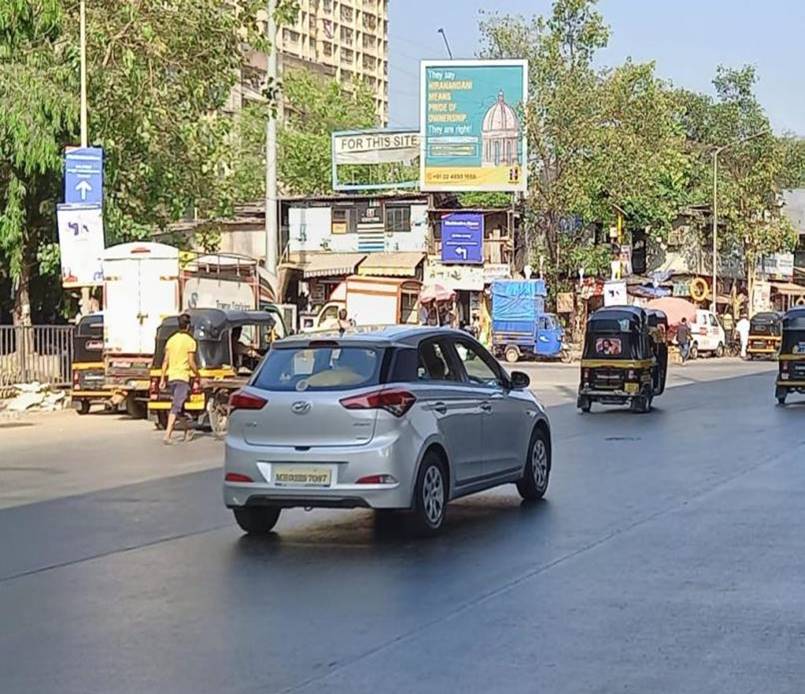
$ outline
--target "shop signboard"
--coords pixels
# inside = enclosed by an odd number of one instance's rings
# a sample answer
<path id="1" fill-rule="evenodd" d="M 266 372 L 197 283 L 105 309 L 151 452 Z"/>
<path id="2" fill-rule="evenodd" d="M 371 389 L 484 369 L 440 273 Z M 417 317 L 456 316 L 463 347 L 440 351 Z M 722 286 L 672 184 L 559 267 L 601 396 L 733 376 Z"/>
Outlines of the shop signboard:
<path id="1" fill-rule="evenodd" d="M 454 213 L 443 216 L 441 223 L 441 259 L 443 263 L 472 264 L 483 264 L 484 215 L 476 213 Z"/>
<path id="2" fill-rule="evenodd" d="M 337 191 L 398 189 L 416 187 L 418 183 L 414 174 L 407 176 L 410 170 L 416 171 L 416 161 L 420 154 L 420 134 L 418 130 L 408 129 L 372 129 L 334 132 L 332 136 L 332 188 Z M 348 180 L 341 180 L 339 167 L 346 165 L 350 166 Z M 404 176 L 386 180 L 387 174 L 402 171 Z M 400 165 L 396 167 L 383 166 L 389 164 Z"/>
<path id="3" fill-rule="evenodd" d="M 527 149 L 522 109 L 527 100 L 527 60 L 476 60 L 430 61 L 421 62 L 420 173 L 420 188 L 424 191 L 525 191 L 527 187 Z"/>
<path id="4" fill-rule="evenodd" d="M 493 263 L 486 263 L 483 268 L 483 276 L 485 284 L 491 284 L 494 280 L 511 279 L 511 270 L 509 265 L 505 263 L 491 264 Z"/>
<path id="5" fill-rule="evenodd" d="M 462 265 L 446 265 L 432 262 L 426 266 L 424 284 L 439 284 L 451 290 L 480 291 L 484 290 L 484 274 L 482 266 Z"/>
<path id="6" fill-rule="evenodd" d="M 620 306 L 627 305 L 628 301 L 627 296 L 627 290 L 626 281 L 607 281 L 604 286 L 604 306 Z"/>

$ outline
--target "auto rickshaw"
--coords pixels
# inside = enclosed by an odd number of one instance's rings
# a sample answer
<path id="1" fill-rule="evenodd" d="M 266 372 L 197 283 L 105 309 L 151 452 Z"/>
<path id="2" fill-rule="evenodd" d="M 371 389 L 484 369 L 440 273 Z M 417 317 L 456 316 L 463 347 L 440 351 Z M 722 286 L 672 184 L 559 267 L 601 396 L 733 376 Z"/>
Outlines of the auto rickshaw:
<path id="1" fill-rule="evenodd" d="M 664 392 L 667 374 L 667 346 L 664 334 L 668 319 L 659 311 L 648 313 L 641 308 L 632 306 L 619 306 L 600 309 L 592 314 L 587 322 L 577 406 L 583 412 L 589 412 L 593 402 L 622 405 L 629 404 L 633 412 L 649 412 L 654 398 Z"/>
<path id="2" fill-rule="evenodd" d="M 200 378 L 192 381 L 191 393 L 183 409 L 199 424 L 208 425 L 217 437 L 226 433 L 229 395 L 247 383 L 253 371 L 269 348 L 273 340 L 286 335 L 280 312 L 259 310 L 239 311 L 241 310 L 203 309 L 191 309 L 185 312 L 191 317 L 191 329 L 197 344 L 196 357 Z M 178 316 L 165 318 L 157 331 L 154 358 L 151 369 L 148 407 L 149 415 L 153 415 L 159 428 L 165 428 L 171 404 L 170 392 L 159 387 L 166 342 L 178 329 Z"/>
<path id="3" fill-rule="evenodd" d="M 784 405 L 788 394 L 794 391 L 805 395 L 805 308 L 794 308 L 785 313 L 781 321 L 781 340 L 778 358 L 778 376 L 775 387 L 775 396 L 779 405 Z"/>
<path id="4" fill-rule="evenodd" d="M 782 314 L 775 312 L 761 312 L 754 315 L 750 321 L 750 330 L 747 347 L 747 356 L 750 360 L 758 358 L 773 360 L 779 351 L 781 338 L 781 326 Z"/>
<path id="5" fill-rule="evenodd" d="M 103 388 L 105 376 L 103 357 L 103 314 L 99 312 L 84 316 L 78 321 L 73 333 L 73 360 L 71 366 L 72 377 L 71 400 L 73 408 L 81 415 L 88 414 L 93 403 L 107 403 L 110 399 L 111 393 Z"/>

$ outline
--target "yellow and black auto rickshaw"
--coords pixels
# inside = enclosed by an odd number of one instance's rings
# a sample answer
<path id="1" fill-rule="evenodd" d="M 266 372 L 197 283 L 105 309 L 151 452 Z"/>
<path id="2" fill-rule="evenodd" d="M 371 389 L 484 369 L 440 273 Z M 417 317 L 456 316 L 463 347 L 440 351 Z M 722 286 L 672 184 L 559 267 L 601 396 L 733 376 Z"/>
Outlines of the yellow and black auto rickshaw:
<path id="1" fill-rule="evenodd" d="M 273 340 L 285 336 L 285 328 L 279 311 L 254 310 L 253 311 L 210 309 L 190 309 L 186 313 L 190 315 L 193 335 L 197 343 L 196 359 L 201 377 L 192 383 L 191 393 L 183 409 L 199 424 L 209 426 L 215 435 L 220 436 L 226 433 L 229 395 L 248 381 L 254 369 L 268 350 Z M 163 319 L 156 336 L 154 358 L 150 375 L 148 411 L 160 428 L 165 428 L 171 404 L 171 397 L 169 391 L 160 389 L 161 369 L 167 340 L 178 330 L 178 315 Z"/>
<path id="2" fill-rule="evenodd" d="M 84 316 L 78 321 L 73 333 L 73 358 L 71 366 L 72 376 L 71 401 L 74 409 L 81 415 L 87 414 L 94 403 L 107 403 L 111 395 L 110 391 L 104 389 L 105 375 L 103 357 L 103 314 L 99 312 Z"/>
<path id="3" fill-rule="evenodd" d="M 775 387 L 775 396 L 779 405 L 784 405 L 789 393 L 794 392 L 805 394 L 805 307 L 790 309 L 781 319 L 781 340 L 778 358 L 778 376 Z"/>
<path id="4" fill-rule="evenodd" d="M 649 412 L 654 398 L 664 392 L 667 374 L 667 346 L 665 339 L 667 319 L 662 312 L 647 312 L 641 308 L 630 306 L 601 308 L 591 315 L 587 323 L 581 366 L 581 375 L 577 405 L 582 412 L 589 412 L 593 402 L 622 405 L 628 403 L 634 412 Z"/>
<path id="5" fill-rule="evenodd" d="M 750 330 L 747 347 L 747 359 L 766 359 L 771 360 L 775 359 L 780 347 L 782 314 L 775 312 L 761 312 L 754 315 L 750 321 Z"/>

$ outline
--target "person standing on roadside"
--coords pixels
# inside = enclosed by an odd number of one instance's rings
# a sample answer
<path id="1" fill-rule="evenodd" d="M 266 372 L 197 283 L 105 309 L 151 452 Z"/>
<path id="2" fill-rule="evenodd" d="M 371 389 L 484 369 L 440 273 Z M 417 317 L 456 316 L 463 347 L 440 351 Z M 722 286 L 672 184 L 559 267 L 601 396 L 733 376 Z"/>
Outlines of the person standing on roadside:
<path id="1" fill-rule="evenodd" d="M 690 328 L 685 317 L 683 317 L 677 328 L 676 337 L 680 352 L 682 364 L 686 363 L 689 354 L 691 333 Z"/>
<path id="2" fill-rule="evenodd" d="M 192 377 L 199 378 L 199 373 L 195 357 L 197 349 L 196 341 L 191 334 L 191 317 L 187 314 L 181 314 L 178 319 L 179 330 L 170 337 L 166 344 L 160 383 L 161 390 L 169 386 L 172 402 L 163 443 L 169 446 L 176 423 L 177 417 L 183 413 L 185 404 L 190 394 Z M 190 434 L 191 421 L 188 416 L 186 425 L 184 439 L 187 440 Z"/>
<path id="3" fill-rule="evenodd" d="M 741 349 L 741 356 L 744 360 L 747 355 L 747 350 L 750 331 L 750 321 L 744 313 L 736 325 L 736 330 L 740 337 Z"/>

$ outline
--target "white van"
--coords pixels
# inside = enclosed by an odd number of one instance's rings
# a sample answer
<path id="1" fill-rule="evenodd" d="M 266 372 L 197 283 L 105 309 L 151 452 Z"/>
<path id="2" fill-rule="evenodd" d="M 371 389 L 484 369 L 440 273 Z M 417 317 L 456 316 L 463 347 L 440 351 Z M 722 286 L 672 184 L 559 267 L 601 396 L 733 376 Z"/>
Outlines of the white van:
<path id="1" fill-rule="evenodd" d="M 694 359 L 698 354 L 705 353 L 719 357 L 724 355 L 726 343 L 726 335 L 724 330 L 715 314 L 709 310 L 697 309 L 695 321 L 690 324 L 691 334 L 691 345 L 690 358 Z"/>

